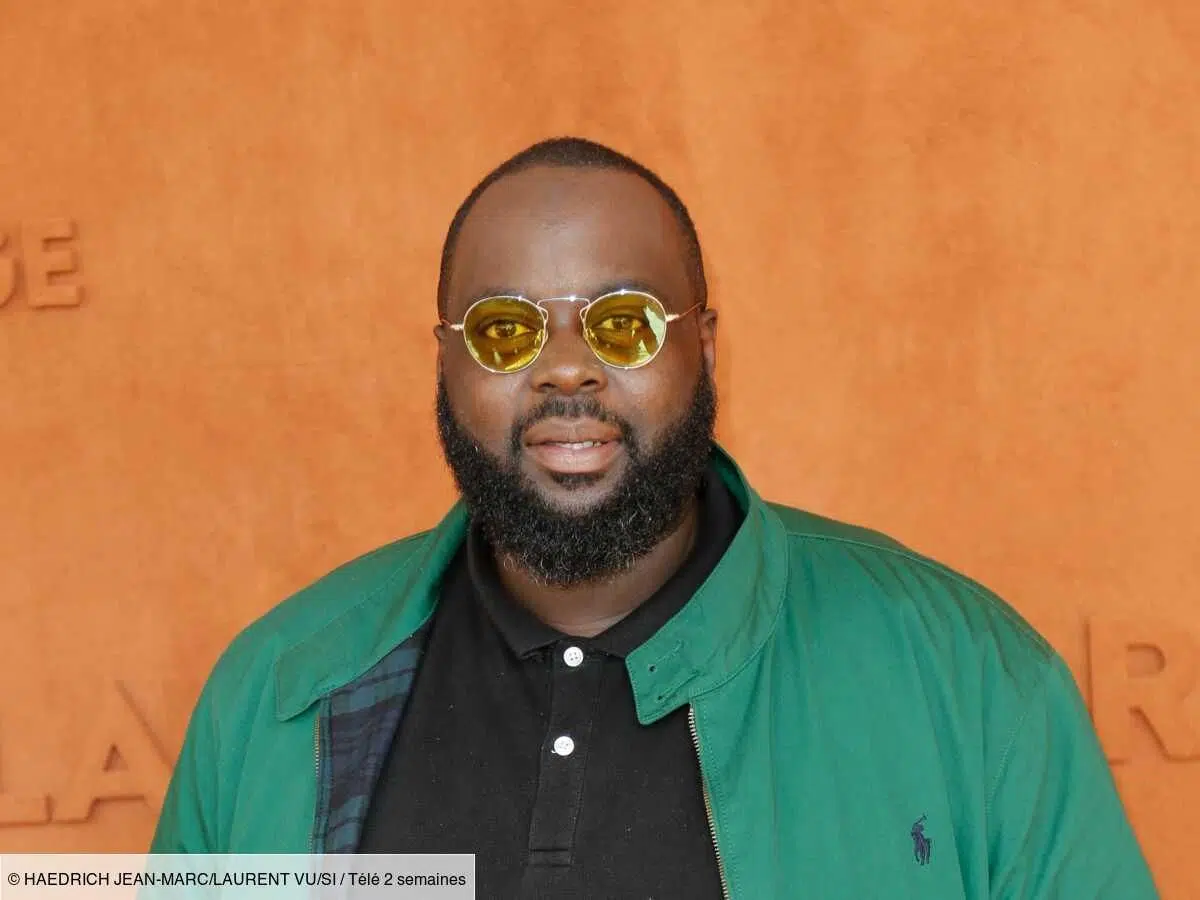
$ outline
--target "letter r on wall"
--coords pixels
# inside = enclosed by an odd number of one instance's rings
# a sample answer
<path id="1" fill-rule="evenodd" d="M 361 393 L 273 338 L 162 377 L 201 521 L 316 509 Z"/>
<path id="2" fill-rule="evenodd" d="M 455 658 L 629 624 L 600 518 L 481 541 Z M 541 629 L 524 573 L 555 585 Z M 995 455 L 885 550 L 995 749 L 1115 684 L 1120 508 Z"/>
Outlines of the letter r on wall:
<path id="1" fill-rule="evenodd" d="M 1177 625 L 1159 621 L 1125 620 L 1097 616 L 1089 622 L 1088 635 L 1092 708 L 1097 732 L 1111 762 L 1126 762 L 1132 755 L 1132 713 L 1137 710 L 1152 730 L 1168 759 L 1177 761 L 1200 759 L 1200 739 L 1188 718 L 1188 698 L 1197 685 L 1197 673 L 1200 650 L 1189 634 Z M 1130 650 L 1138 647 L 1152 648 L 1161 657 L 1162 667 L 1152 674 L 1135 676 L 1130 673 Z"/>

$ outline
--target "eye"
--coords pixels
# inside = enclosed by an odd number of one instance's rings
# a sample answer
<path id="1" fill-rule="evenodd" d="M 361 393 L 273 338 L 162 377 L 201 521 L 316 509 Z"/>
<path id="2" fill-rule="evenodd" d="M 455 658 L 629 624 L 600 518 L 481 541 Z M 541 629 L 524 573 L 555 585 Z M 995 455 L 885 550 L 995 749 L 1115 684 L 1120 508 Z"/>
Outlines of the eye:
<path id="1" fill-rule="evenodd" d="M 606 317 L 593 326 L 595 330 L 612 332 L 635 333 L 645 327 L 646 323 L 639 317 L 628 314 L 614 314 Z"/>
<path id="2" fill-rule="evenodd" d="M 484 337 L 494 340 L 511 340 L 531 333 L 532 329 L 522 322 L 510 319 L 494 319 L 482 325 L 480 332 Z"/>

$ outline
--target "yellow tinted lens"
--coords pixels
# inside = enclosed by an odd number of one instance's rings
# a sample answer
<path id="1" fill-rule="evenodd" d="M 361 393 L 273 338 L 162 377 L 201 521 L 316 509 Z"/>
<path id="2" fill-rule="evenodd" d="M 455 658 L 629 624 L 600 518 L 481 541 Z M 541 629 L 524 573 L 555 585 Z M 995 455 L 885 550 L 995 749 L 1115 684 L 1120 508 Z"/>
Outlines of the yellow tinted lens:
<path id="1" fill-rule="evenodd" d="M 643 365 L 656 355 L 666 336 L 667 326 L 666 313 L 661 303 L 650 295 L 633 292 L 611 294 L 601 298 L 588 309 L 584 324 L 586 339 L 599 358 L 610 365 L 627 368 Z"/>
<path id="2" fill-rule="evenodd" d="M 531 302 L 516 298 L 503 297 L 485 300 L 473 306 L 464 321 L 464 334 L 470 353 L 485 367 L 494 372 L 509 373 L 522 369 L 535 359 L 545 338 L 544 322 L 538 310 Z"/>

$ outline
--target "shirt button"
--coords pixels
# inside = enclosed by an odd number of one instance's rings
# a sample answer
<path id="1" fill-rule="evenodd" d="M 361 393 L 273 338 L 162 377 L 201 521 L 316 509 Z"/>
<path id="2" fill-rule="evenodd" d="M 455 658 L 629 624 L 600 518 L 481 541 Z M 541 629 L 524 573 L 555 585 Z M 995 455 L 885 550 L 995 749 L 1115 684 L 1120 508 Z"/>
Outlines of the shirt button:
<path id="1" fill-rule="evenodd" d="M 579 666 L 582 662 L 584 658 L 584 653 L 578 646 L 571 646 L 566 649 L 563 654 L 563 658 L 566 665 L 573 668 Z"/>
<path id="2" fill-rule="evenodd" d="M 575 743 L 572 738 L 566 735 L 562 735 L 555 739 L 553 746 L 554 752 L 559 755 L 565 757 L 570 755 L 575 750 Z"/>

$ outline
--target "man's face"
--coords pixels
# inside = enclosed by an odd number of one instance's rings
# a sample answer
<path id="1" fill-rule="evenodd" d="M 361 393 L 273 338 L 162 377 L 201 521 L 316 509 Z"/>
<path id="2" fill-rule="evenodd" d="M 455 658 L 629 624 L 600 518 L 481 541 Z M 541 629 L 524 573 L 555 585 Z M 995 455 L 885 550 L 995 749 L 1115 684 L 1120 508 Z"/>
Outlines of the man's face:
<path id="1" fill-rule="evenodd" d="M 594 579 L 630 563 L 676 525 L 703 471 L 715 413 L 711 376 L 716 313 L 699 311 L 671 324 L 659 355 L 641 369 L 623 370 L 602 364 L 582 337 L 578 303 L 550 302 L 548 339 L 537 361 L 515 374 L 495 374 L 479 366 L 466 350 L 461 333 L 439 328 L 439 430 L 448 460 L 466 500 L 492 540 L 551 583 Z M 518 294 L 534 299 L 573 295 L 591 298 L 621 287 L 642 289 L 661 299 L 668 312 L 682 313 L 695 303 L 683 233 L 669 206 L 647 182 L 620 170 L 536 167 L 503 178 L 486 189 L 462 226 L 447 286 L 446 320 L 459 323 L 473 301 L 492 294 Z M 608 544 L 608 549 L 585 548 L 581 542 Z"/>

